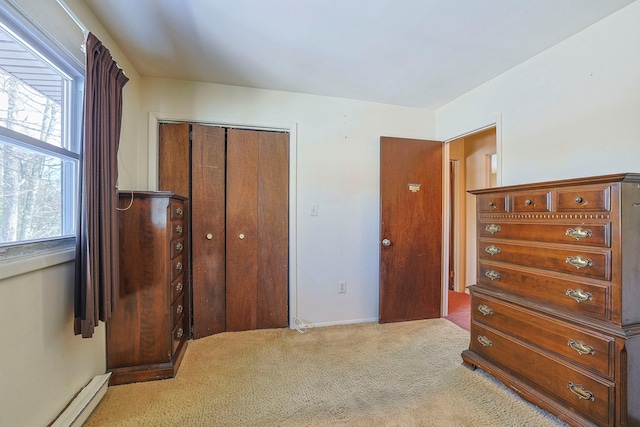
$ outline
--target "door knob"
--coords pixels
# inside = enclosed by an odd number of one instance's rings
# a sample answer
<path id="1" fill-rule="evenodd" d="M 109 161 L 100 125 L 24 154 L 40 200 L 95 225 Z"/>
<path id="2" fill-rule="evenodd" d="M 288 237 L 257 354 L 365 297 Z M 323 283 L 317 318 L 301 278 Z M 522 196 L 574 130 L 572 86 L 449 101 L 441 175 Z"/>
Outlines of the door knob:
<path id="1" fill-rule="evenodd" d="M 244 239 L 245 237 L 246 236 L 242 233 L 241 233 L 238 235 L 239 239 Z"/>
<path id="2" fill-rule="evenodd" d="M 207 239 L 210 240 L 212 239 L 213 235 L 210 233 L 209 232 L 206 236 Z"/>
<path id="3" fill-rule="evenodd" d="M 385 246 L 389 246 L 391 245 L 391 241 L 388 239 L 383 239 L 382 241 L 382 245 Z"/>

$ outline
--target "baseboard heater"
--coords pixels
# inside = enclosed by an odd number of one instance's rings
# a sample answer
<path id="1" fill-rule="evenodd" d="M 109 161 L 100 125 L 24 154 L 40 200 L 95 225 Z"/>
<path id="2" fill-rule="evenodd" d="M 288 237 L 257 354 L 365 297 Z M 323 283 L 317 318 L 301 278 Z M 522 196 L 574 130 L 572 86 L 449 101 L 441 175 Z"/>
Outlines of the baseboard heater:
<path id="1" fill-rule="evenodd" d="M 106 393 L 111 372 L 101 375 L 96 376 L 84 387 L 50 426 L 51 427 L 81 427 L 89 417 Z"/>

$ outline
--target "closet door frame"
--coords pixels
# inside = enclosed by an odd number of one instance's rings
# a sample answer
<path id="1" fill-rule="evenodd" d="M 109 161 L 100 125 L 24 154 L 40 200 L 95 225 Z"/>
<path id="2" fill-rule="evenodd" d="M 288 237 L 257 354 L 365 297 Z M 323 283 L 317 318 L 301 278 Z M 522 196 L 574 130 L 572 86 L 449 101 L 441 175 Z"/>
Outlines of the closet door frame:
<path id="1" fill-rule="evenodd" d="M 157 190 L 158 182 L 159 124 L 163 122 L 187 122 L 213 126 L 230 127 L 257 130 L 287 132 L 289 136 L 289 261 L 289 299 L 288 310 L 289 328 L 293 329 L 295 325 L 294 318 L 298 317 L 297 290 L 297 212 L 297 123 L 289 123 L 267 122 L 256 120 L 233 120 L 211 117 L 191 117 L 151 112 L 149 116 L 148 163 L 148 190 Z"/>

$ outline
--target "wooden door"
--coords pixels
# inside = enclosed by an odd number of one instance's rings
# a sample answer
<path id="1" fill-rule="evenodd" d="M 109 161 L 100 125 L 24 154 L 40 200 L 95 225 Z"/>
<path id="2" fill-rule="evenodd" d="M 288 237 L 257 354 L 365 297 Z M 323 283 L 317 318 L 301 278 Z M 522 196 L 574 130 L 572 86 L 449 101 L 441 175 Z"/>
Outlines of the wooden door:
<path id="1" fill-rule="evenodd" d="M 288 135 L 284 133 L 230 129 L 227 133 L 227 205 L 226 236 L 226 331 L 234 331 L 253 329 L 286 327 L 288 322 Z"/>
<path id="2" fill-rule="evenodd" d="M 190 195 L 191 188 L 190 169 L 190 125 L 186 123 L 160 123 L 159 128 L 158 190 L 166 190 L 188 198 L 184 203 L 184 218 L 190 219 L 186 223 L 190 223 L 191 202 Z M 191 268 L 183 272 L 184 300 L 184 314 L 186 321 L 187 337 L 191 337 L 192 301 L 191 274 Z M 187 238 L 184 242 L 183 256 L 185 265 L 191 265 L 191 240 L 190 233 L 187 233 Z"/>
<path id="3" fill-rule="evenodd" d="M 193 335 L 195 339 L 226 331 L 226 295 L 225 235 L 226 217 L 225 213 L 226 173 L 226 132 L 225 128 L 192 124 L 192 158 L 191 162 L 192 196 L 192 251 L 193 303 Z"/>
<path id="4" fill-rule="evenodd" d="M 193 338 L 199 338 L 220 332 L 238 330 L 283 327 L 288 326 L 288 157 L 289 139 L 287 133 L 227 129 L 213 126 L 183 123 L 160 124 L 159 171 L 159 188 L 190 196 L 187 210 L 192 223 L 192 239 L 189 245 L 192 263 L 191 286 L 193 303 L 191 307 Z"/>
<path id="5" fill-rule="evenodd" d="M 191 188 L 190 179 L 190 125 L 187 123 L 161 123 L 159 126 L 159 154 L 158 177 L 158 190 L 163 190 L 170 191 L 189 198 Z"/>
<path id="6" fill-rule="evenodd" d="M 442 276 L 441 272 L 442 244 L 442 142 L 382 137 L 380 154 L 381 206 L 381 237 L 379 318 L 381 323 L 441 317 Z"/>

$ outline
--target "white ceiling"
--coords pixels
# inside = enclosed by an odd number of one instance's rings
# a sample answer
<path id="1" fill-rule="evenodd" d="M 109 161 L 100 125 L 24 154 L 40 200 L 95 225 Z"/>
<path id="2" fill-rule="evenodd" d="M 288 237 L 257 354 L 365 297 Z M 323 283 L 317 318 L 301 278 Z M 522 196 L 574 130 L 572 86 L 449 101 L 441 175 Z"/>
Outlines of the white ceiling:
<path id="1" fill-rule="evenodd" d="M 84 0 L 98 18 L 139 73 L 144 76 L 163 77 L 346 98 L 431 109 L 435 109 L 556 44 L 629 4 L 634 0 Z"/>

